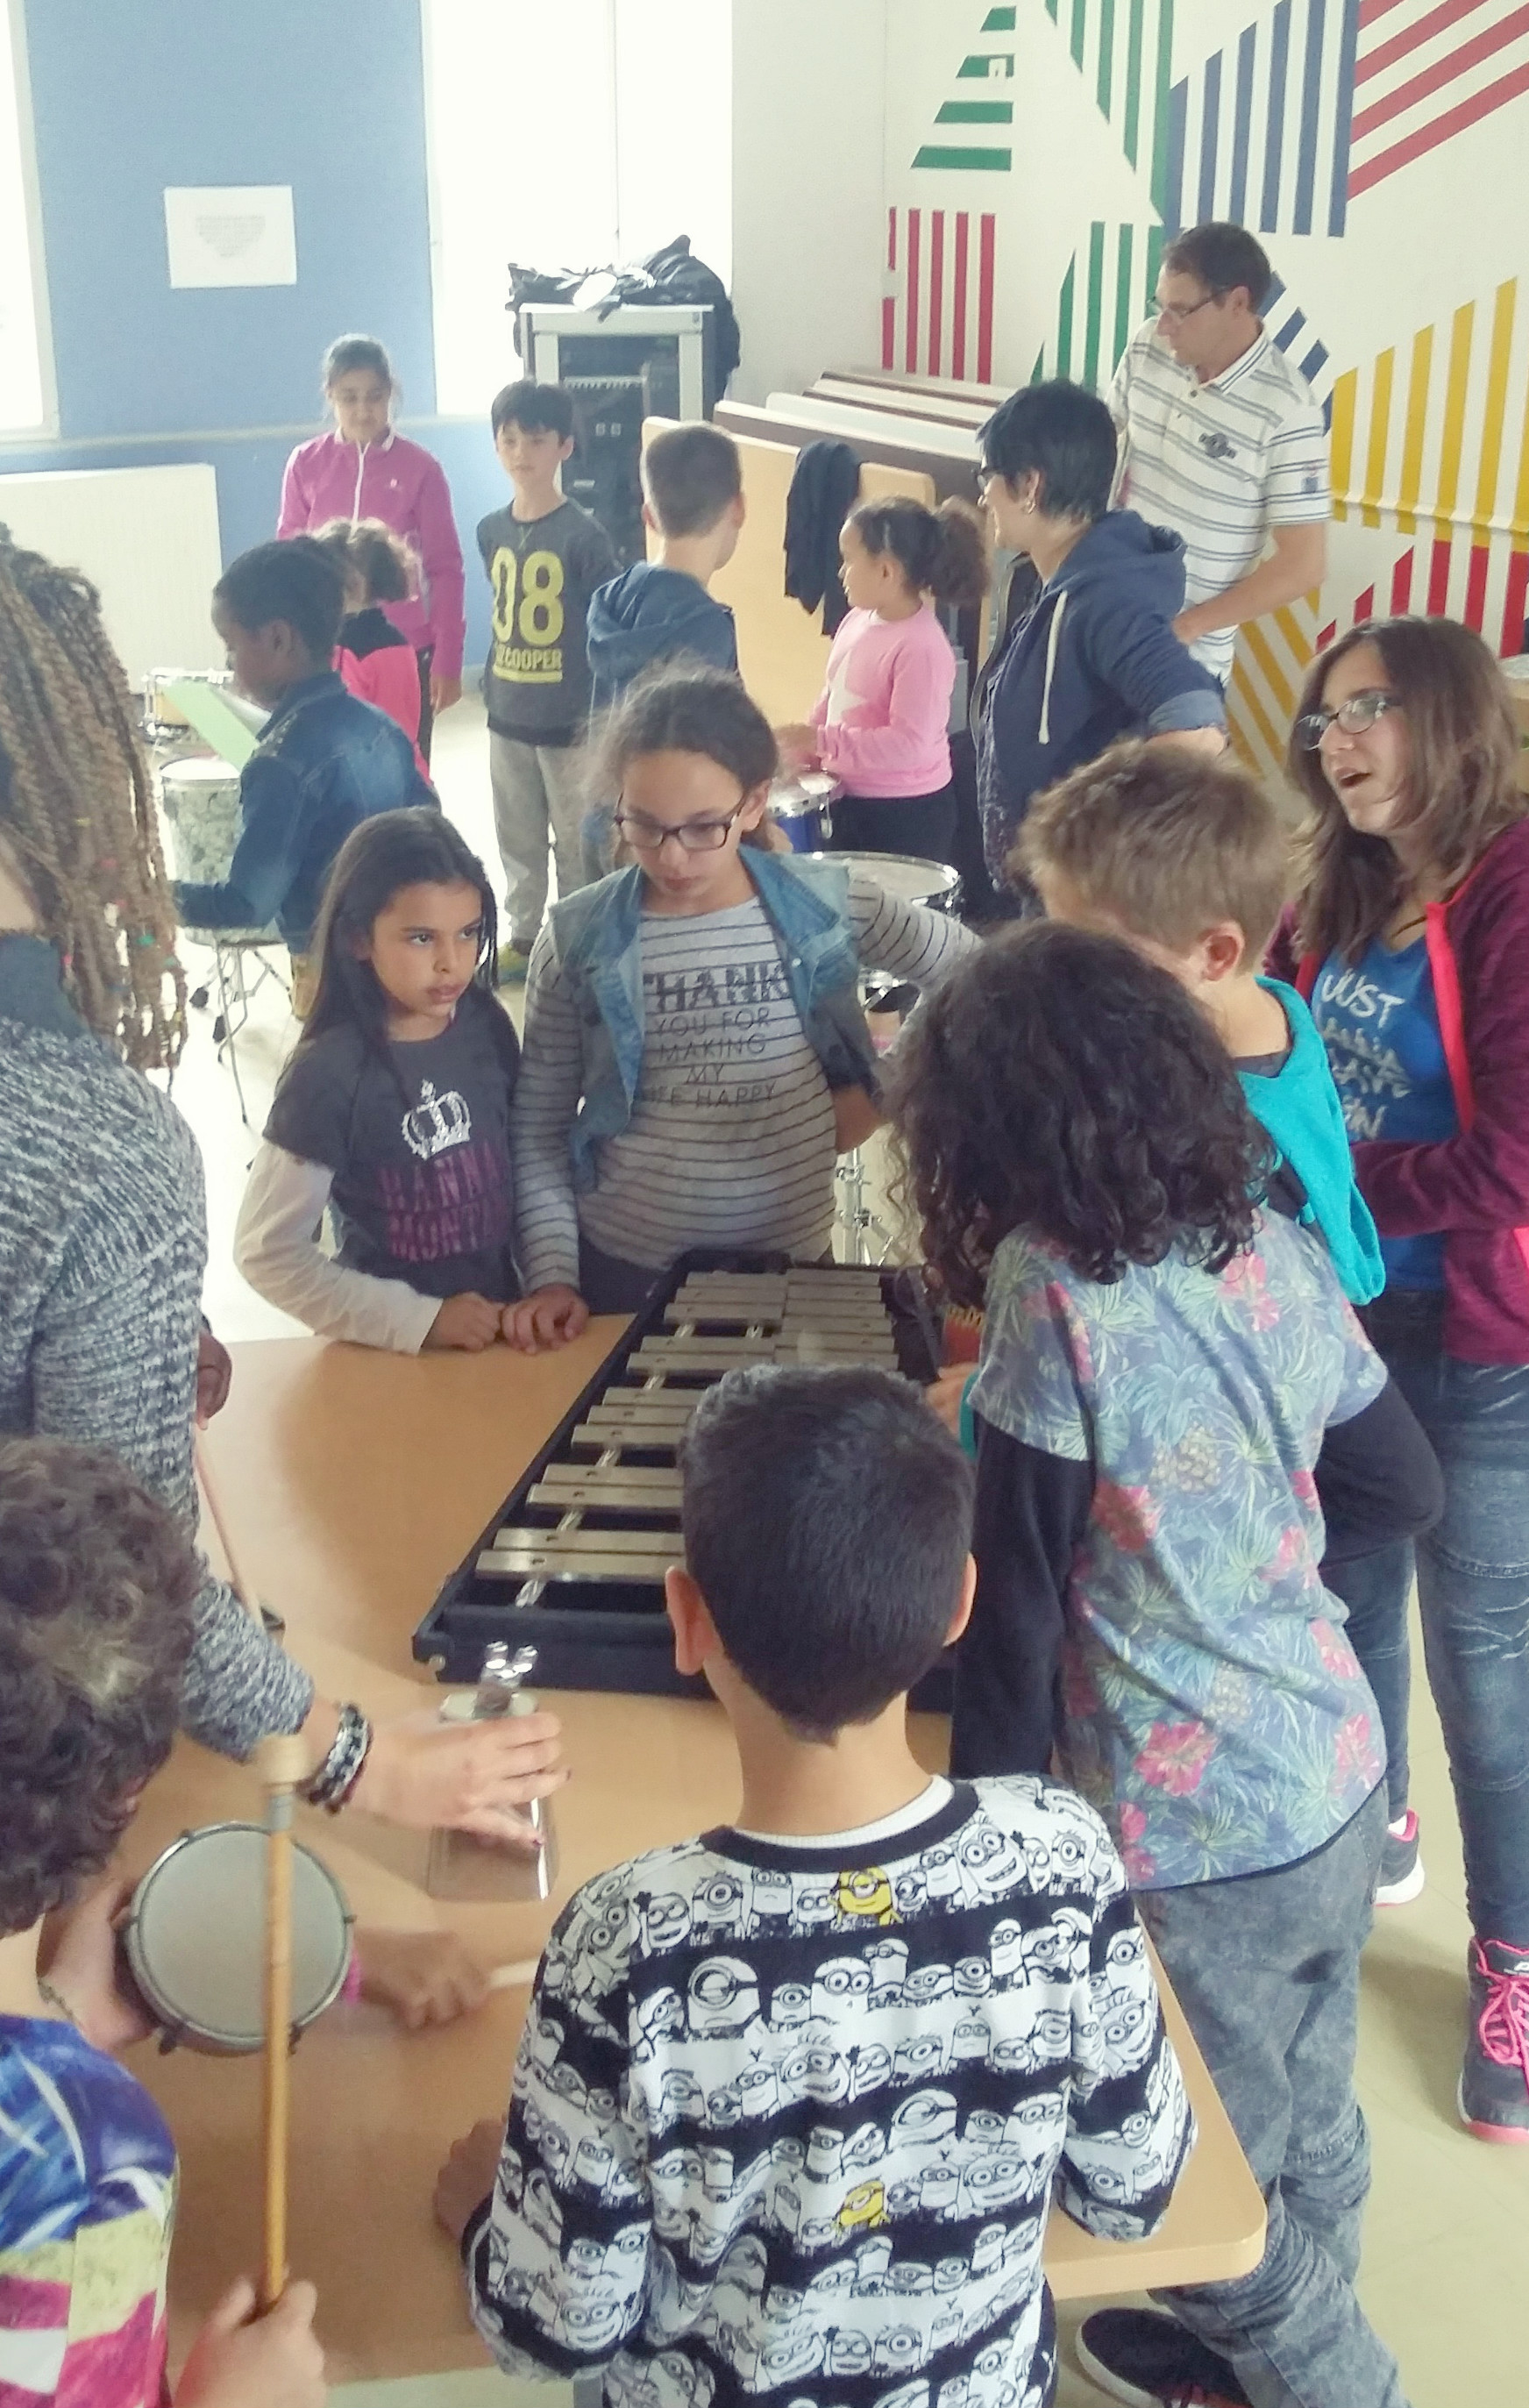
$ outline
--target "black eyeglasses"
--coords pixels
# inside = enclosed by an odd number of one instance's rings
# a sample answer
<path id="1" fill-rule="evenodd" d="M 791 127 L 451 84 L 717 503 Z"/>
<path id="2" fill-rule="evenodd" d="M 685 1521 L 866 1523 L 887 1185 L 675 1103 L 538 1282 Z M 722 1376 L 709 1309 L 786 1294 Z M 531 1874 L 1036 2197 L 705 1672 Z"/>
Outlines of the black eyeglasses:
<path id="1" fill-rule="evenodd" d="M 1177 325 L 1181 324 L 1207 306 L 1224 297 L 1227 287 L 1209 291 L 1200 301 L 1190 305 L 1163 303 L 1154 294 L 1154 304 L 1159 319 L 1165 319 Z"/>
<path id="2" fill-rule="evenodd" d="M 1370 728 L 1385 711 L 1402 708 L 1397 696 L 1384 690 L 1366 690 L 1352 695 L 1336 708 L 1306 714 L 1295 722 L 1293 733 L 1296 743 L 1304 750 L 1317 751 L 1329 727 L 1336 724 L 1348 733 L 1361 733 Z"/>
<path id="3" fill-rule="evenodd" d="M 723 819 L 696 819 L 674 826 L 659 823 L 643 814 L 617 810 L 616 824 L 635 851 L 658 854 L 671 838 L 686 853 L 712 852 L 722 848 L 744 806 L 742 802 Z"/>

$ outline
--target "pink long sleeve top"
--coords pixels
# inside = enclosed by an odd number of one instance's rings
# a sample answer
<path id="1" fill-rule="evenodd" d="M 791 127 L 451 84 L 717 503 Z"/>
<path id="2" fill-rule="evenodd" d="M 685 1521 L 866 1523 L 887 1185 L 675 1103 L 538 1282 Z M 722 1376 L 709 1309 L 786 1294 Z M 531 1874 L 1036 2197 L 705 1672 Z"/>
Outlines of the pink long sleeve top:
<path id="1" fill-rule="evenodd" d="M 852 609 L 842 623 L 830 651 L 825 689 L 808 716 L 822 733 L 822 765 L 852 795 L 875 798 L 898 798 L 936 793 L 949 782 L 952 771 L 947 728 L 956 669 L 955 655 L 932 606 L 925 604 L 908 618 L 887 622 L 869 610 Z"/>
<path id="2" fill-rule="evenodd" d="M 422 447 L 392 430 L 380 442 L 362 448 L 331 432 L 300 446 L 290 456 L 284 474 L 277 534 L 279 540 L 313 532 L 334 519 L 379 519 L 405 539 L 415 558 L 420 580 L 420 598 L 385 605 L 388 616 L 417 652 L 433 646 L 436 676 L 460 678 L 464 642 L 464 572 L 448 483 L 438 462 Z"/>

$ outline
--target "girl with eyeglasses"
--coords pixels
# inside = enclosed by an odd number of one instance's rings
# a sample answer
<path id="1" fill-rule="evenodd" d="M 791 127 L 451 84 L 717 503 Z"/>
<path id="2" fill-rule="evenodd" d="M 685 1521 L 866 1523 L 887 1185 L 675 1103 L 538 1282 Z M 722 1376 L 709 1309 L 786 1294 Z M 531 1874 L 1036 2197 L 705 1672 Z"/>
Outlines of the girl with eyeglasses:
<path id="1" fill-rule="evenodd" d="M 897 900 L 841 865 L 769 849 L 765 801 L 778 761 L 774 734 L 736 677 L 696 666 L 670 667 L 630 691 L 608 725 L 599 790 L 619 796 L 615 819 L 632 865 L 559 901 L 535 946 L 528 970 L 522 1060 L 511 1122 L 523 1301 L 506 1315 L 506 1337 L 531 1352 L 568 1341 L 595 1312 L 635 1312 L 676 1256 L 699 1247 L 779 1251 L 809 1261 L 826 1255 L 832 1232 L 837 1098 L 853 1097 L 863 1131 L 874 1119 L 874 1054 L 857 993 L 862 965 L 922 986 L 974 940 L 956 921 Z"/>
<path id="2" fill-rule="evenodd" d="M 1298 985 L 1310 1000 L 1344 1104 L 1359 1184 L 1380 1233 L 1388 1286 L 1365 1315 L 1371 1336 L 1436 1448 L 1446 1478 L 1445 1517 L 1417 1546 L 1417 1574 L 1429 1677 L 1442 1721 L 1462 1828 L 1471 1921 L 1467 2039 L 1458 2102 L 1463 2121 L 1480 2139 L 1529 2143 L 1529 797 L 1517 786 L 1518 736 L 1505 685 L 1486 644 L 1450 620 L 1400 617 L 1356 627 L 1313 664 L 1293 731 L 1289 767 L 1314 811 L 1306 885 L 1291 929 Z M 1365 1598 L 1350 1598 L 1350 1629 L 1374 1684 L 1389 1653 L 1394 1694 L 1386 1722 L 1405 1728 L 1409 1551 L 1398 1547 Z M 1415 1848 L 1414 1816 L 1391 1835 Z"/>

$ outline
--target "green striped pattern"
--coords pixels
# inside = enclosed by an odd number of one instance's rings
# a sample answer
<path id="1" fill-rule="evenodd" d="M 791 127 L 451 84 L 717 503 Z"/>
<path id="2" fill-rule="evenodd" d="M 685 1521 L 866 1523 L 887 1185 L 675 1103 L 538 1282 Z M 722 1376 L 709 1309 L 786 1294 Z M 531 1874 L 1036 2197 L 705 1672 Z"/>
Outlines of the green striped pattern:
<path id="1" fill-rule="evenodd" d="M 1152 202 L 1161 213 L 1165 194 L 1174 0 L 1045 0 L 1049 14 L 1065 38 L 1071 57 L 1104 118 L 1116 130 L 1127 162 L 1149 172 Z M 918 149 L 914 167 L 1001 171 L 1010 167 L 1013 151 L 998 147 L 925 145 Z M 953 69 L 955 82 L 1008 81 L 1016 72 L 1016 53 L 1011 48 L 971 49 Z M 1012 103 L 954 99 L 938 108 L 936 125 L 1012 123 Z M 1017 7 L 989 7 L 977 28 L 979 36 L 1016 35 Z"/>
<path id="2" fill-rule="evenodd" d="M 1059 300 L 1055 339 L 1036 358 L 1031 381 L 1056 376 L 1068 377 L 1095 390 L 1107 384 L 1136 325 L 1150 310 L 1161 244 L 1161 229 L 1094 222 L 1090 228 L 1086 249 L 1075 254 L 1064 280 Z"/>

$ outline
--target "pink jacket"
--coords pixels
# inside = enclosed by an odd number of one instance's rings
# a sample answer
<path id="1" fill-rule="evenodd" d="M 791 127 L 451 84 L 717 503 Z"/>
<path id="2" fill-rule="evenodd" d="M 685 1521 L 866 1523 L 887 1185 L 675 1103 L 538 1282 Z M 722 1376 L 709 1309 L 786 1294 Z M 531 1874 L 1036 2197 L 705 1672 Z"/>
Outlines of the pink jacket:
<path id="1" fill-rule="evenodd" d="M 281 539 L 314 531 L 333 519 L 378 518 L 407 540 L 421 572 L 422 598 L 385 606 L 388 616 L 417 651 L 434 646 L 434 673 L 453 679 L 461 677 L 464 638 L 464 580 L 463 560 L 445 474 L 431 452 L 392 430 L 381 442 L 363 450 L 330 432 L 298 447 L 290 457 L 284 473 L 277 535 Z"/>
<path id="2" fill-rule="evenodd" d="M 808 716 L 822 733 L 822 765 L 853 796 L 881 799 L 929 795 L 948 785 L 952 770 L 947 732 L 956 666 L 953 651 L 931 606 L 926 604 L 907 619 L 885 622 L 869 610 L 851 609 L 836 632 L 829 656 L 826 686 Z"/>
<path id="3" fill-rule="evenodd" d="M 333 662 L 348 692 L 385 712 L 400 725 L 414 746 L 416 766 L 428 782 L 431 774 L 417 742 L 422 713 L 422 695 L 417 657 L 411 647 L 384 648 L 360 656 L 342 646 L 336 650 Z"/>

